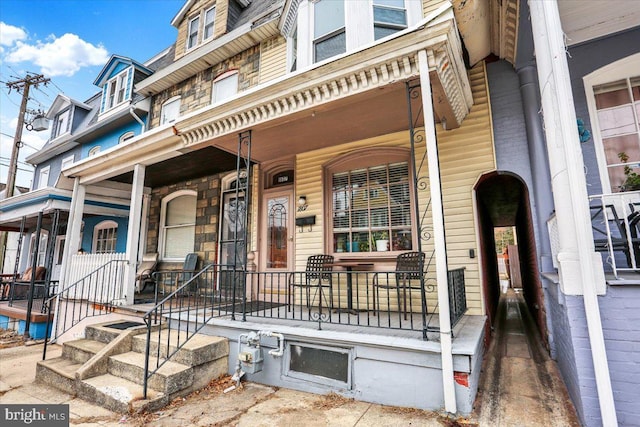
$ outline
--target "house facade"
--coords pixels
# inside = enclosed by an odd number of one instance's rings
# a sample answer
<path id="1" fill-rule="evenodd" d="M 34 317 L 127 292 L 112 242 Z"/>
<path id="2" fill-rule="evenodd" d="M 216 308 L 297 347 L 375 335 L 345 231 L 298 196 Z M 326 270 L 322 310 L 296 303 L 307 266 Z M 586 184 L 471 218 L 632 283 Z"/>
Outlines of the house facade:
<path id="1" fill-rule="evenodd" d="M 628 249 L 606 227 L 605 241 L 595 235 L 591 206 L 632 208 L 634 200 L 603 201 L 622 186 L 626 167 L 635 168 L 638 132 L 637 92 L 638 8 L 617 9 L 596 1 L 589 11 L 553 2 L 500 2 L 288 0 L 284 1 L 189 0 L 170 22 L 177 30 L 176 44 L 156 58 L 154 72 L 132 82 L 134 91 L 150 103 L 144 133 L 74 163 L 62 173 L 74 183 L 62 265 L 70 265 L 79 247 L 88 188 L 114 184 L 131 186 L 123 255 L 128 263 L 118 299 L 127 306 L 135 303 L 135 267 L 142 253 L 158 253 L 161 269 L 179 269 L 190 252 L 198 255 L 201 279 L 214 270 L 206 295 L 215 294 L 234 308 L 206 321 L 205 332 L 229 337 L 233 355 L 242 352 L 241 336 L 253 330 L 275 330 L 287 337 L 282 359 L 265 357 L 263 371 L 252 373 L 251 380 L 317 392 L 339 390 L 342 394 L 373 402 L 470 413 L 476 393 L 483 351 L 490 337 L 500 293 L 493 231 L 495 227 L 515 226 L 524 297 L 544 342 L 560 367 L 581 420 L 587 425 L 631 424 L 637 413 L 631 394 L 637 365 L 625 345 L 638 342 L 632 321 L 638 290 L 635 281 L 621 283 L 622 273 L 636 270 L 630 211 L 622 214 Z M 416 251 L 427 255 L 418 288 L 395 292 L 393 271 L 399 254 Z M 296 292 L 310 256 L 328 254 L 335 262 L 332 285 Z M 104 70 L 101 110 L 128 85 L 123 70 L 116 65 Z M 336 360 L 340 374 L 330 374 L 321 366 L 311 373 L 297 364 L 299 357 Z M 563 31 L 575 36 L 566 58 Z M 452 286 L 458 274 L 463 278 L 462 294 Z M 251 302 L 270 309 L 246 311 Z M 236 319 L 236 301 L 242 301 L 241 319 Z M 598 27 L 592 19 L 608 12 Z M 162 288 L 171 299 L 175 287 Z M 240 356 L 230 359 L 230 373 Z M 627 90 L 628 102 L 619 101 Z"/>

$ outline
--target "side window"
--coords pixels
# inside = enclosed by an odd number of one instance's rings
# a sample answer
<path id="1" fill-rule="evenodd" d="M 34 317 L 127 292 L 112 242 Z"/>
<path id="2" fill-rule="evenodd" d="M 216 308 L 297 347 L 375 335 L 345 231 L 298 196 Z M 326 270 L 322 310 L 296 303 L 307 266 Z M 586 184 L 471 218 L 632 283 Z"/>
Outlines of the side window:
<path id="1" fill-rule="evenodd" d="M 40 237 L 40 243 L 39 241 L 38 251 L 36 255 L 37 263 L 36 265 L 41 266 L 45 266 L 45 260 L 47 248 L 48 238 L 48 230 L 41 230 Z M 36 234 L 34 233 L 30 237 L 29 260 L 29 266 L 31 266 L 33 262 L 33 254 L 35 247 L 36 238 Z"/>
<path id="2" fill-rule="evenodd" d="M 115 253 L 116 251 L 117 234 L 118 226 L 116 222 L 108 220 L 109 221 L 102 221 L 94 227 L 92 253 Z"/>
<path id="3" fill-rule="evenodd" d="M 345 21 L 344 0 L 321 0 L 313 4 L 313 23 L 314 27 L 313 36 L 313 44 L 314 62 L 318 62 L 336 55 L 346 52 L 346 32 Z"/>
<path id="4" fill-rule="evenodd" d="M 183 260 L 188 253 L 193 252 L 195 243 L 196 200 L 197 196 L 196 191 L 184 190 L 169 195 L 162 200 L 161 207 L 160 238 L 160 252 L 163 260 Z"/>
<path id="5" fill-rule="evenodd" d="M 44 188 L 48 186 L 48 182 L 50 171 L 50 166 L 49 166 L 42 168 L 39 173 L 38 182 L 37 188 L 40 189 L 40 188 Z"/>
<path id="6" fill-rule="evenodd" d="M 594 142 L 596 150 L 602 185 L 604 193 L 640 190 L 640 72 L 640 54 L 636 54 L 603 67 L 584 77 L 585 90 Z"/>
<path id="7" fill-rule="evenodd" d="M 61 165 L 61 169 L 63 170 L 68 167 L 72 164 L 74 163 L 74 155 L 71 155 L 64 158 L 63 159 Z"/>
<path id="8" fill-rule="evenodd" d="M 231 71 L 223 74 L 214 80 L 213 87 L 213 96 L 212 103 L 216 104 L 224 101 L 232 97 L 237 94 L 238 90 L 238 75 L 237 71 Z"/>
<path id="9" fill-rule="evenodd" d="M 203 37 L 203 41 L 213 37 L 214 33 L 215 17 L 216 8 L 213 7 L 205 12 L 204 20 Z"/>
<path id="10" fill-rule="evenodd" d="M 161 120 L 160 124 L 163 125 L 169 123 L 175 122 L 179 116 L 180 110 L 180 97 L 173 97 L 165 102 L 162 106 L 161 115 Z"/>
<path id="11" fill-rule="evenodd" d="M 70 110 L 66 110 L 58 114 L 55 119 L 54 130 L 53 129 L 54 134 L 53 136 L 54 138 L 69 132 L 70 124 Z"/>

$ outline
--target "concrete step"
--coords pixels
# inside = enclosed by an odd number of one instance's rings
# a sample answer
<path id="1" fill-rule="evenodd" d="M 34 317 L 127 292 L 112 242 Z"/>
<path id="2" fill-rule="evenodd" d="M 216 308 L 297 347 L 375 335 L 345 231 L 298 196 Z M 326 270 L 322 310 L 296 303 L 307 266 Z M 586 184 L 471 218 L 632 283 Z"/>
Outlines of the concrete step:
<path id="1" fill-rule="evenodd" d="M 36 372 L 36 381 L 42 383 L 47 384 L 73 395 L 77 392 L 76 388 L 75 375 L 76 371 L 83 365 L 65 357 L 61 356 L 56 358 L 40 361 L 37 363 Z"/>
<path id="2" fill-rule="evenodd" d="M 68 341 L 63 344 L 63 349 L 62 356 L 81 364 L 87 361 L 104 348 L 108 344 L 90 339 L 77 339 L 79 340 Z"/>
<path id="3" fill-rule="evenodd" d="M 143 401 L 143 390 L 142 386 L 131 381 L 109 374 L 101 375 L 81 381 L 78 386 L 78 394 L 83 399 L 113 411 L 123 413 L 130 413 L 139 412 L 143 410 L 150 412 L 158 410 L 169 403 L 169 398 L 165 394 L 149 388 L 147 395 L 147 399 Z"/>
<path id="4" fill-rule="evenodd" d="M 228 340 L 225 338 L 210 336 L 201 334 L 197 334 L 190 338 L 176 354 L 171 357 L 171 361 L 183 364 L 189 366 L 196 366 L 228 356 L 229 352 Z M 155 332 L 151 334 L 150 345 L 150 353 L 156 357 L 158 354 L 158 346 L 160 341 L 160 350 L 159 357 L 165 358 L 176 350 L 178 343 L 182 344 L 186 340 L 187 336 L 185 332 L 180 332 L 176 330 L 164 329 L 161 333 Z M 145 353 L 146 343 L 146 335 L 138 335 L 133 338 L 132 350 L 141 353 Z"/>
<path id="5" fill-rule="evenodd" d="M 120 319 L 122 320 L 114 320 L 98 324 L 90 325 L 85 328 L 85 338 L 105 343 L 109 343 L 125 331 L 134 331 L 141 334 L 146 333 L 147 328 L 142 319 L 136 320 Z M 129 326 L 124 328 L 117 328 L 118 325 Z"/>
<path id="6" fill-rule="evenodd" d="M 157 372 L 149 379 L 149 387 L 169 395 L 179 392 L 179 391 L 191 386 L 194 379 L 194 369 L 188 366 L 171 361 L 167 361 L 160 359 L 159 363 L 164 362 Z M 143 353 L 133 352 L 129 352 L 109 357 L 109 373 L 136 383 L 142 385 L 144 380 L 144 367 L 145 357 Z M 150 356 L 149 369 L 152 370 L 157 366 L 158 359 Z"/>

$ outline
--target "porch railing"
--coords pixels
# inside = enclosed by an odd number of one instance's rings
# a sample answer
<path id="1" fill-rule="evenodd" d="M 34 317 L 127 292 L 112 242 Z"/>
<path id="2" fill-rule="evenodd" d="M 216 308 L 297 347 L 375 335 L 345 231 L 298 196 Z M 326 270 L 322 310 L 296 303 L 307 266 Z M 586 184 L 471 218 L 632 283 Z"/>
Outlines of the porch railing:
<path id="1" fill-rule="evenodd" d="M 414 331 L 420 331 L 426 339 L 426 331 L 438 331 L 436 308 L 437 300 L 435 280 L 426 278 L 398 286 L 397 279 L 403 272 L 361 271 L 356 272 L 326 271 L 326 280 L 314 281 L 318 274 L 308 279 L 306 272 L 262 272 L 235 270 L 225 266 L 211 264 L 197 273 L 173 272 L 170 280 L 164 282 L 172 284 L 172 291 L 145 313 L 144 320 L 147 326 L 147 345 L 145 353 L 145 369 L 144 392 L 146 397 L 147 383 L 154 373 L 212 319 L 229 316 L 233 320 L 245 320 L 250 317 L 317 323 L 320 330 L 324 324 L 333 324 Z M 456 323 L 466 311 L 466 298 L 464 284 L 464 268 L 449 271 L 449 285 L 452 324 Z"/>
<path id="2" fill-rule="evenodd" d="M 109 314 L 113 311 L 114 304 L 123 300 L 123 296 L 126 259 L 109 261 L 68 286 L 60 290 L 54 295 L 46 299 L 45 304 L 47 313 L 56 313 L 52 324 L 49 316 L 47 319 L 45 339 L 43 353 L 43 361 L 46 357 L 47 341 L 56 339 L 86 318 Z"/>
<path id="3" fill-rule="evenodd" d="M 640 192 L 634 191 L 599 195 L 594 195 L 589 197 L 592 228 L 595 250 L 606 254 L 605 262 L 617 278 L 620 272 L 640 270 Z"/>

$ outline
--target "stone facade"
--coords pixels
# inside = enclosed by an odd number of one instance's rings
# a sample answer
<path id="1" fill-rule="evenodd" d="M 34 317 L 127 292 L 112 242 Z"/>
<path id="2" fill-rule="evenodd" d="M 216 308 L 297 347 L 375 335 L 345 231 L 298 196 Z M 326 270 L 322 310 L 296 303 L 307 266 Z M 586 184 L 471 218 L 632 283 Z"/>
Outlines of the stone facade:
<path id="1" fill-rule="evenodd" d="M 203 265 L 216 262 L 217 258 L 218 224 L 220 196 L 220 175 L 214 175 L 152 189 L 150 202 L 147 239 L 147 252 L 159 252 L 159 242 L 161 207 L 163 198 L 179 190 L 192 190 L 197 192 L 195 231 L 195 243 L 193 251 L 198 254 L 200 262 L 199 267 Z M 180 268 L 182 264 L 166 263 L 159 268 L 162 269 Z"/>
<path id="2" fill-rule="evenodd" d="M 260 46 L 257 45 L 206 70 L 199 73 L 161 93 L 153 98 L 150 116 L 150 128 L 157 127 L 160 123 L 162 107 L 163 103 L 176 96 L 180 96 L 180 116 L 211 104 L 213 84 L 213 80 L 220 75 L 231 70 L 238 70 L 238 92 L 243 91 L 258 84 L 259 80 L 260 60 Z"/>

